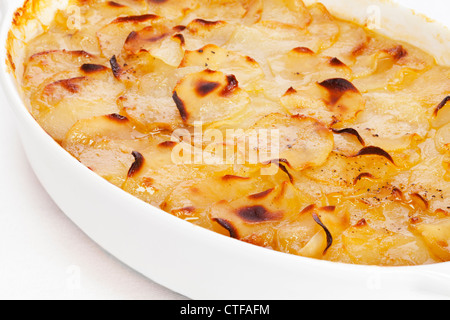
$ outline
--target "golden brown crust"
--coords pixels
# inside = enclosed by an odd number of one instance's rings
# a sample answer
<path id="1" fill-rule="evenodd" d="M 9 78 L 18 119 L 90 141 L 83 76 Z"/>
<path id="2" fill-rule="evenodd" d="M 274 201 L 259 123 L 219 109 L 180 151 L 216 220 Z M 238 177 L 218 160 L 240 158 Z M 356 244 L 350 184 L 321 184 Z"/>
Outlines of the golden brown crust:
<path id="1" fill-rule="evenodd" d="M 45 130 L 69 152 L 93 171 L 127 192 L 182 219 L 245 242 L 300 256 L 357 264 L 394 265 L 414 265 L 450 261 L 450 108 L 450 67 L 437 65 L 433 57 L 406 43 L 392 40 L 353 23 L 334 18 L 321 3 L 306 7 L 301 0 L 179 0 L 60 0 L 27 0 L 15 14 L 7 45 L 7 63 L 21 89 L 32 114 Z"/>

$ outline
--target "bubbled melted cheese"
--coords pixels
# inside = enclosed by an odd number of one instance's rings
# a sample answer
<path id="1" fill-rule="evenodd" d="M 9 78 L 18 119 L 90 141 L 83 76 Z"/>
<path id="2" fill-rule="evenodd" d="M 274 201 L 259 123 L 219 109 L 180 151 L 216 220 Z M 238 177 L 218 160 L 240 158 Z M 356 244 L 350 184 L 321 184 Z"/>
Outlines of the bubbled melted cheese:
<path id="1" fill-rule="evenodd" d="M 46 131 L 78 160 L 105 179 L 137 197 L 182 219 L 228 236 L 271 249 L 312 258 L 358 264 L 383 265 L 416 265 L 450 261 L 450 67 L 437 65 L 433 57 L 406 43 L 392 40 L 357 25 L 334 18 L 321 3 L 306 7 L 301 0 L 71 0 L 67 9 L 58 10 L 49 28 L 27 43 L 22 87 L 33 115 Z M 261 137 L 251 135 L 259 130 L 277 131 L 277 145 L 260 146 Z M 247 142 L 252 146 L 253 158 L 236 146 Z M 214 131 L 199 141 L 198 123 L 202 132 Z M 218 150 L 227 157 L 221 162 Z M 174 154 L 180 158 L 188 161 L 174 161 Z M 271 157 L 275 147 L 279 157 Z M 231 138 L 225 133 L 234 130 Z"/>

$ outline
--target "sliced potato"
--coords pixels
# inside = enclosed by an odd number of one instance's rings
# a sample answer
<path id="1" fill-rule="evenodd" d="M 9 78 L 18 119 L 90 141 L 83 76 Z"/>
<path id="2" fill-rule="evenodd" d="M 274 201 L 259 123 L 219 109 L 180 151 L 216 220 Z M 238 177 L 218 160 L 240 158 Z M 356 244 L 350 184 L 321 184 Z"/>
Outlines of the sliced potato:
<path id="1" fill-rule="evenodd" d="M 308 169 L 304 172 L 307 176 L 322 183 L 333 184 L 344 187 L 347 186 L 353 186 L 364 173 L 369 177 L 386 181 L 399 172 L 399 169 L 394 166 L 387 158 L 379 155 L 369 155 L 350 157 L 344 155 L 340 155 L 336 153 L 332 153 L 326 163 L 321 166 Z"/>
<path id="2" fill-rule="evenodd" d="M 207 69 L 198 73 L 191 74 L 182 79 L 175 88 L 173 97 L 183 121 L 191 125 L 195 122 L 201 122 L 206 125 L 216 121 L 227 119 L 244 109 L 250 102 L 248 94 L 241 89 L 235 75 L 225 75 L 224 73 Z"/>
<path id="3" fill-rule="evenodd" d="M 443 261 L 448 261 L 450 258 L 450 246 L 449 242 L 450 236 L 450 219 L 446 219 L 435 223 L 427 223 L 421 224 L 416 226 L 416 229 L 420 234 L 424 241 L 431 250 L 437 257 Z"/>
<path id="4" fill-rule="evenodd" d="M 39 111 L 35 116 L 43 123 L 43 127 L 56 141 L 62 141 L 69 130 L 78 120 L 115 113 L 119 113 L 119 108 L 116 101 L 124 89 L 123 85 L 112 76 L 112 71 L 108 69 L 93 76 L 86 76 L 56 81 L 46 86 L 32 98 Z"/>
<path id="5" fill-rule="evenodd" d="M 447 96 L 445 99 L 436 106 L 433 112 L 433 119 L 432 123 L 433 127 L 438 128 L 442 126 L 444 126 L 450 123 L 450 96 Z"/>
<path id="6" fill-rule="evenodd" d="M 119 187 L 125 182 L 128 171 L 134 160 L 132 154 L 133 151 L 147 144 L 145 135 L 135 130 L 127 118 L 118 114 L 112 114 L 78 121 L 69 131 L 61 145 L 83 164 L 101 176 Z"/>
<path id="7" fill-rule="evenodd" d="M 293 221 L 285 224 L 277 234 L 277 247 L 280 251 L 318 259 L 323 259 L 328 256 L 328 252 L 339 244 L 339 236 L 348 226 L 348 220 L 347 213 L 343 211 L 339 211 L 333 206 L 328 206 L 320 208 L 314 205 L 311 205 L 298 214 Z"/>
<path id="8" fill-rule="evenodd" d="M 269 60 L 269 64 L 274 75 L 279 76 L 292 82 L 291 86 L 297 88 L 300 86 L 315 82 L 321 82 L 333 78 L 343 78 L 350 79 L 351 71 L 347 66 L 338 59 L 333 57 L 317 55 L 308 48 L 295 48 L 286 54 Z"/>
<path id="9" fill-rule="evenodd" d="M 339 29 L 339 35 L 333 45 L 326 49 L 322 51 L 323 56 L 324 55 L 335 57 L 341 61 L 348 66 L 354 66 L 356 56 L 358 51 L 365 47 L 369 42 L 369 36 L 364 28 L 352 23 L 341 21 L 335 21 Z"/>
<path id="10" fill-rule="evenodd" d="M 131 167 L 126 180 L 122 187 L 126 191 L 139 198 L 157 207 L 161 207 L 166 199 L 177 185 L 189 179 L 195 179 L 204 178 L 214 170 L 214 166 L 206 166 L 196 165 L 189 163 L 178 163 L 174 157 L 174 151 L 177 144 L 172 142 L 170 138 L 160 143 L 152 144 L 148 145 L 144 150 L 135 150 L 137 156 L 134 163 L 135 165 Z"/>
<path id="11" fill-rule="evenodd" d="M 323 4 L 317 1 L 308 7 L 311 17 L 311 22 L 308 27 L 308 34 L 311 39 L 315 39 L 315 44 L 310 47 L 309 48 L 316 52 L 322 51 L 330 47 L 336 42 L 338 37 L 340 33 L 340 29 L 336 19 L 334 18 Z"/>
<path id="12" fill-rule="evenodd" d="M 125 51 L 130 54 L 136 54 L 142 51 L 146 51 L 155 57 L 163 61 L 169 65 L 176 67 L 179 65 L 183 58 L 184 54 L 184 39 L 182 35 L 177 33 L 175 29 L 164 23 L 148 26 L 138 31 L 134 31 L 130 33 L 125 41 L 124 48 Z"/>
<path id="13" fill-rule="evenodd" d="M 314 38 L 311 38 L 307 31 L 293 26 L 274 21 L 264 21 L 250 26 L 242 26 L 236 30 L 224 47 L 229 50 L 238 52 L 243 55 L 251 57 L 260 63 L 265 63 L 266 59 L 272 57 L 288 52 L 297 47 L 307 47 L 314 51 L 317 50 L 320 41 Z M 264 38 L 264 42 L 259 40 Z"/>
<path id="14" fill-rule="evenodd" d="M 143 15 L 122 17 L 117 18 L 97 32 L 97 36 L 104 56 L 109 59 L 115 55 L 119 55 L 122 51 L 128 36 L 134 31 L 138 31 L 146 27 L 158 22 L 162 19 L 156 15 L 148 14 Z"/>
<path id="15" fill-rule="evenodd" d="M 436 107 L 442 102 L 444 98 L 450 95 L 450 67 L 444 66 L 435 66 L 424 73 L 408 86 L 402 89 L 402 92 L 413 97 L 425 106 L 434 111 Z"/>
<path id="16" fill-rule="evenodd" d="M 422 73 L 435 66 L 435 62 L 433 58 L 414 47 L 406 44 L 392 41 L 378 35 L 372 35 L 369 43 L 355 53 L 357 60 L 356 64 L 352 67 L 356 76 L 355 83 L 363 92 L 382 89 L 393 90 L 398 90 L 409 86 L 417 80 Z"/>
<path id="17" fill-rule="evenodd" d="M 284 218 L 299 214 L 309 204 L 309 199 L 305 198 L 289 183 L 285 182 L 279 186 L 261 193 L 248 196 L 231 202 L 221 201 L 215 204 L 211 209 L 211 218 L 223 226 L 229 233 L 231 237 L 255 244 L 269 247 L 273 247 L 274 235 L 274 230 Z"/>
<path id="18" fill-rule="evenodd" d="M 247 90 L 257 89 L 257 82 L 264 78 L 264 73 L 257 62 L 248 56 L 243 56 L 237 53 L 223 49 L 215 45 L 208 45 L 196 51 L 186 51 L 185 55 L 180 67 L 196 66 L 208 68 L 208 69 L 222 72 L 226 74 L 231 74 L 235 75 L 241 87 Z"/>
<path id="19" fill-rule="evenodd" d="M 297 27 L 301 28 L 305 28 L 311 21 L 311 17 L 309 12 L 302 0 L 265 0 L 261 2 L 261 12 L 262 10 L 261 19 L 263 21 L 275 21 L 287 24 L 295 25 Z"/>
<path id="20" fill-rule="evenodd" d="M 147 6 L 144 0 L 126 0 L 110 1 L 104 0 L 100 1 L 90 0 L 76 0 L 79 4 L 81 11 L 81 13 L 84 17 L 88 25 L 93 26 L 98 22 L 97 26 L 103 25 L 119 16 L 128 16 L 136 14 L 147 9 Z M 68 9 L 69 13 L 72 13 L 70 6 Z"/>
<path id="21" fill-rule="evenodd" d="M 281 100 L 289 113 L 294 114 L 300 114 L 315 118 L 326 124 L 331 125 L 341 121 L 345 123 L 354 119 L 359 113 L 365 109 L 365 99 L 354 85 L 347 80 L 341 78 L 337 78 L 324 81 L 308 87 L 297 90 L 292 88 L 288 90 Z"/>
<path id="22" fill-rule="evenodd" d="M 450 208 L 450 183 L 448 179 L 445 179 L 447 173 L 445 164 L 449 160 L 443 155 L 438 155 L 438 156 L 427 158 L 412 168 L 410 169 L 408 193 L 413 194 L 418 194 L 426 201 L 428 209 L 433 212 L 437 210 L 443 210 L 447 212 Z"/>
<path id="23" fill-rule="evenodd" d="M 185 39 L 185 46 L 186 50 L 194 51 L 199 50 L 206 45 L 216 45 L 222 47 L 232 36 L 236 29 L 236 25 L 226 22 L 222 20 L 214 21 L 200 19 L 196 19 L 187 24 L 186 31 L 182 33 Z"/>
<path id="24" fill-rule="evenodd" d="M 280 114 L 271 114 L 258 121 L 251 129 L 275 131 L 278 138 L 278 145 L 273 146 L 273 141 L 269 144 L 262 141 L 258 144 L 259 148 L 259 157 L 261 162 L 264 162 L 282 159 L 287 160 L 288 166 L 297 171 L 313 166 L 320 166 L 325 162 L 332 151 L 334 146 L 334 141 L 332 132 L 314 119 L 300 116 L 288 116 Z M 273 158 L 274 154 L 278 154 L 278 158 Z M 271 150 L 275 147 L 278 150 Z"/>
<path id="25" fill-rule="evenodd" d="M 414 237 L 397 234 L 378 229 L 371 228 L 369 225 L 350 227 L 345 233 L 343 237 L 343 247 L 350 257 L 353 263 L 357 264 L 387 266 L 400 266 L 432 263 L 433 259 L 427 253 L 424 246 L 421 241 Z"/>
<path id="26" fill-rule="evenodd" d="M 224 200 L 229 202 L 237 200 L 244 194 L 253 195 L 269 191 L 284 180 L 278 180 L 272 176 L 262 176 L 256 173 L 259 171 L 250 172 L 240 175 L 234 170 L 226 170 L 204 179 L 190 180 L 181 183 L 174 188 L 172 192 L 164 202 L 162 208 L 166 211 L 186 220 L 206 228 L 212 228 L 216 231 L 228 235 L 226 230 L 211 218 L 209 214 L 209 209 L 216 203 Z"/>
<path id="27" fill-rule="evenodd" d="M 430 115 L 426 108 L 409 96 L 399 94 L 385 93 L 372 93 L 363 95 L 366 101 L 365 110 L 358 114 L 357 118 L 352 122 L 352 128 L 358 131 L 367 145 L 371 145 L 379 147 L 388 152 L 395 151 L 401 151 L 417 144 L 425 139 L 430 128 L 429 120 Z"/>
<path id="28" fill-rule="evenodd" d="M 126 93 L 120 96 L 117 102 L 122 112 L 136 125 L 144 131 L 151 131 L 157 129 L 167 129 L 172 130 L 183 123 L 172 96 L 172 91 L 176 84 L 176 79 L 182 77 L 182 72 L 177 75 L 177 71 L 160 60 L 155 58 L 147 53 L 141 53 L 142 58 L 133 62 L 128 62 L 126 68 L 122 68 L 119 72 L 119 79 L 126 84 L 129 88 Z"/>
<path id="29" fill-rule="evenodd" d="M 166 95 L 160 95 L 158 91 L 153 92 L 146 89 L 152 89 L 152 87 L 143 85 L 141 86 L 137 86 L 129 90 L 127 94 L 123 95 L 118 99 L 118 103 L 123 113 L 135 123 L 143 130 L 150 131 L 157 129 L 163 129 L 172 130 L 182 124 L 182 120 L 173 99 L 172 99 Z"/>
<path id="30" fill-rule="evenodd" d="M 124 83 L 129 88 L 144 82 L 143 78 L 147 76 L 161 77 L 165 77 L 176 68 L 169 65 L 145 51 L 142 51 L 137 54 L 132 56 L 113 56 L 110 60 L 110 65 L 113 73 L 116 79 Z"/>
<path id="31" fill-rule="evenodd" d="M 345 230 L 342 236 L 342 248 L 349 256 L 352 263 L 370 265 L 392 266 L 426 264 L 434 261 L 434 258 L 427 252 L 424 242 L 413 233 L 411 232 L 409 215 L 410 211 L 407 205 L 396 202 L 386 202 L 379 206 L 369 205 L 362 202 L 345 202 L 340 209 L 347 211 L 351 220 L 351 227 Z"/>
<path id="32" fill-rule="evenodd" d="M 448 124 L 439 129 L 436 133 L 435 139 L 436 145 L 436 147 L 441 153 L 446 154 L 450 154 L 450 123 L 448 123 Z"/>
<path id="33" fill-rule="evenodd" d="M 188 13 L 184 19 L 184 22 L 193 20 L 193 18 L 197 18 L 205 20 L 210 20 L 214 21 L 219 20 L 223 20 L 233 22 L 239 22 L 244 17 L 247 12 L 245 5 L 245 1 L 239 0 L 231 0 L 215 1 L 203 0 L 196 3 L 197 7 Z"/>
<path id="34" fill-rule="evenodd" d="M 54 81 L 63 79 L 55 79 L 55 74 L 66 72 L 70 72 L 74 77 L 83 75 L 80 69 L 83 64 L 100 64 L 106 62 L 98 57 L 87 52 L 81 51 L 54 50 L 52 51 L 48 51 L 37 53 L 31 56 L 26 64 L 23 81 L 24 81 L 24 86 L 29 90 L 34 90 L 48 79 L 52 78 Z"/>
<path id="35" fill-rule="evenodd" d="M 101 50 L 96 33 L 101 28 L 120 16 L 131 16 L 143 14 L 146 9 L 145 0 L 129 1 L 124 0 L 122 1 L 75 1 L 69 5 L 64 9 L 57 11 L 54 21 L 50 28 L 53 32 L 46 33 L 36 39 L 43 50 L 40 51 L 59 49 L 74 50 L 83 50 L 95 54 L 101 54 Z"/>
<path id="36" fill-rule="evenodd" d="M 147 2 L 149 7 L 148 10 L 150 13 L 173 20 L 179 20 L 183 19 L 186 14 L 192 10 L 198 7 L 198 1 L 192 0 L 169 0 L 163 1 L 153 0 L 149 0 L 145 2 Z"/>

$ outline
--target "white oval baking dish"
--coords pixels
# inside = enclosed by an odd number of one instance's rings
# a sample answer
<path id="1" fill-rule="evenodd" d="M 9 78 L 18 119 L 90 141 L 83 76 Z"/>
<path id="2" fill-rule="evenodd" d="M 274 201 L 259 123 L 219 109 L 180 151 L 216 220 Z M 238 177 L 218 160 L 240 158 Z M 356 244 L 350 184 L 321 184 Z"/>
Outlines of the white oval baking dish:
<path id="1" fill-rule="evenodd" d="M 84 232 L 107 251 L 131 267 L 156 282 L 170 289 L 193 299 L 290 299 L 450 299 L 450 263 L 413 267 L 398 267 L 394 268 L 348 265 L 310 259 L 272 251 L 238 241 L 195 226 L 154 208 L 110 184 L 86 168 L 59 146 L 38 124 L 29 113 L 21 99 L 13 77 L 7 72 L 5 42 L 15 8 L 22 5 L 23 0 L 0 0 L 0 9 L 3 13 L 0 38 L 1 86 L 9 100 L 3 104 L 8 104 L 15 113 L 20 135 L 29 160 L 41 183 L 57 204 Z M 355 20 L 361 23 L 377 23 L 381 32 L 405 39 L 425 49 L 432 49 L 441 63 L 450 64 L 450 32 L 440 24 L 385 1 L 353 0 L 323 0 L 329 9 L 342 17 Z M 449 5 L 446 1 L 441 0 L 441 11 L 448 12 Z M 415 1 L 403 1 L 411 6 Z"/>

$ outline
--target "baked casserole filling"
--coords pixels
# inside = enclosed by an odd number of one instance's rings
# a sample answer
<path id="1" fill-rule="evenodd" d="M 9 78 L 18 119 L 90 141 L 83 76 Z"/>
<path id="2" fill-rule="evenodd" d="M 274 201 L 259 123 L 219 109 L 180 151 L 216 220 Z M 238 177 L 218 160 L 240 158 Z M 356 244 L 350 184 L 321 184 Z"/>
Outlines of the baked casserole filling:
<path id="1" fill-rule="evenodd" d="M 405 42 L 390 39 L 366 27 L 336 18 L 320 3 L 307 6 L 300 0 L 70 0 L 69 5 L 59 10 L 45 31 L 27 43 L 21 85 L 27 105 L 35 119 L 58 143 L 89 169 L 130 194 L 179 218 L 208 229 L 252 244 L 295 255 L 344 263 L 387 266 L 419 265 L 450 261 L 450 67 L 438 64 L 432 55 Z M 19 26 L 27 10 L 18 9 L 14 23 Z M 26 5 L 39 5 L 40 0 L 30 1 Z M 12 70 L 19 67 L 10 62 Z"/>

